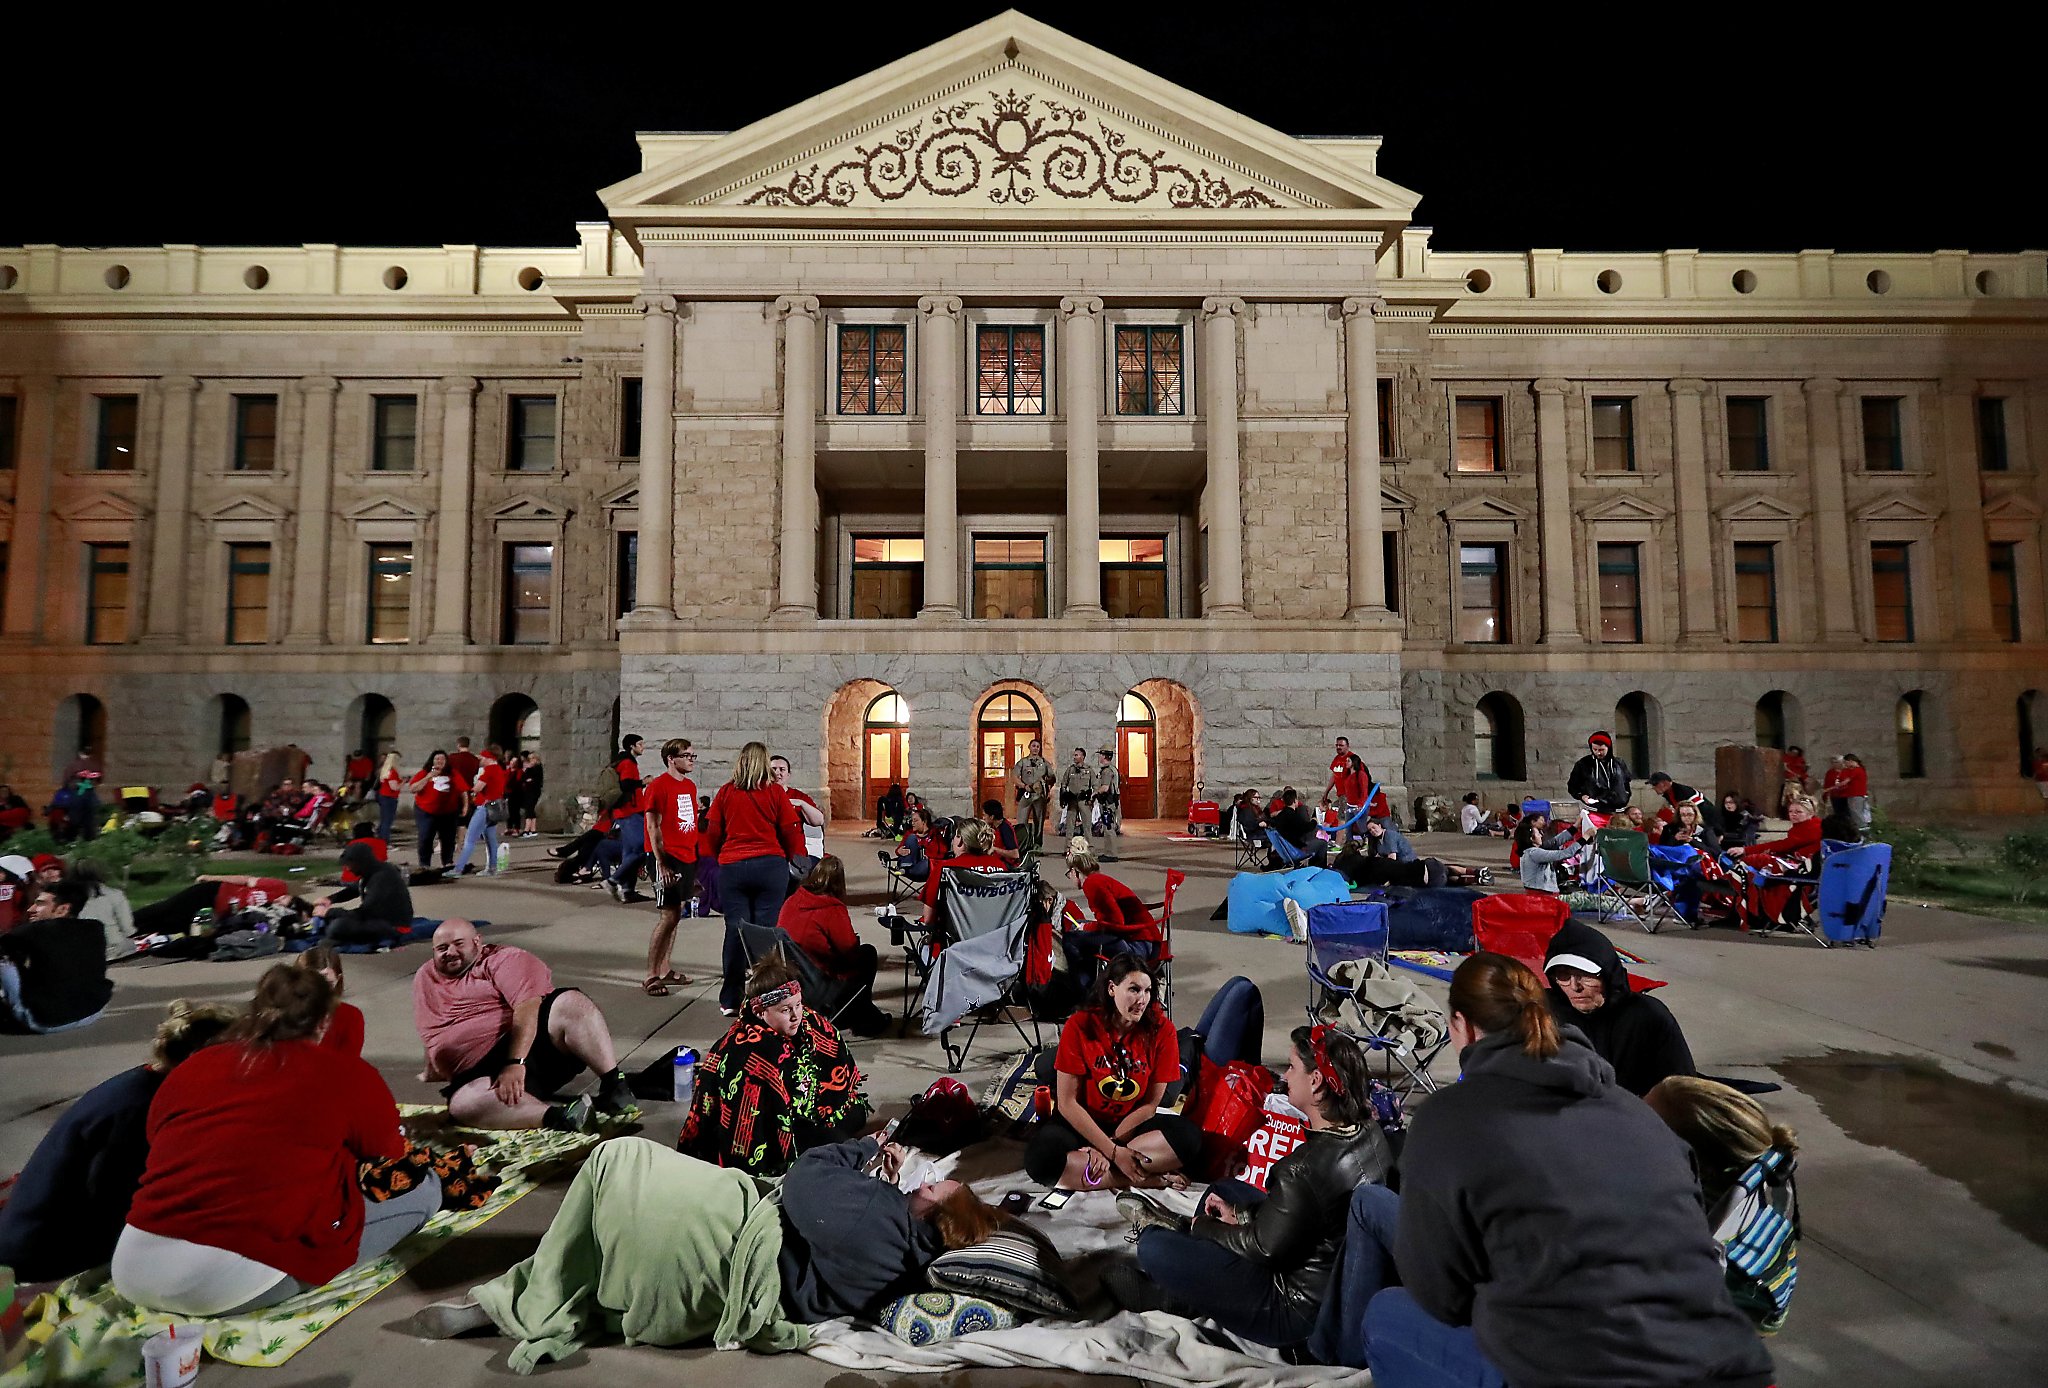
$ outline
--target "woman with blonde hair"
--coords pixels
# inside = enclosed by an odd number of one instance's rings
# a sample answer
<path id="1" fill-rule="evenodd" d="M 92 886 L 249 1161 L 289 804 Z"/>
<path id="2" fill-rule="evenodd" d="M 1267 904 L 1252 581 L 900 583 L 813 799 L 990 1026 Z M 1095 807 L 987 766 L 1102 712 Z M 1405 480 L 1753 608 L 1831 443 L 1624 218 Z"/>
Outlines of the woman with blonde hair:
<path id="1" fill-rule="evenodd" d="M 400 770 L 400 754 L 394 749 L 385 753 L 373 782 L 374 792 L 378 807 L 378 824 L 377 837 L 389 843 L 405 785 L 405 779 Z"/>
<path id="2" fill-rule="evenodd" d="M 775 926 L 790 885 L 790 859 L 803 855 L 804 844 L 800 820 L 789 797 L 772 779 L 766 745 L 752 740 L 741 749 L 731 780 L 717 791 L 703 820 L 703 841 L 716 857 L 718 886 L 725 926 L 720 1007 L 726 1017 L 738 1015 L 747 967 L 747 955 L 737 925 L 742 922 L 766 928 Z"/>

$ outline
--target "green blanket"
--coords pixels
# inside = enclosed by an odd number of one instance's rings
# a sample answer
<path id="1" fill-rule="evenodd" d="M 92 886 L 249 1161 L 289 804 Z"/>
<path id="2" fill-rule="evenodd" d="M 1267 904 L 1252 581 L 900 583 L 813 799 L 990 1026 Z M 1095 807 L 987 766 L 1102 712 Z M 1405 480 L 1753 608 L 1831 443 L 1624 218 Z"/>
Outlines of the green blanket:
<path id="1" fill-rule="evenodd" d="M 579 1172 L 535 1254 L 473 1293 L 501 1331 L 519 1342 L 508 1359 L 514 1371 L 528 1375 L 545 1360 L 565 1358 L 596 1335 L 670 1347 L 708 1338 L 718 1347 L 773 1352 L 801 1349 L 810 1341 L 808 1329 L 782 1319 L 777 1259 L 782 1241 L 778 1203 L 763 1184 L 741 1172 L 713 1166 L 642 1138 L 621 1138 L 602 1144 Z"/>
<path id="2" fill-rule="evenodd" d="M 452 1239 L 485 1223 L 535 1188 L 550 1172 L 583 1159 L 597 1142 L 596 1137 L 540 1131 L 483 1133 L 449 1129 L 448 1138 L 477 1142 L 477 1164 L 501 1177 L 499 1187 L 479 1209 L 436 1214 L 422 1230 L 379 1259 L 351 1268 L 332 1282 L 260 1312 L 199 1322 L 208 1354 L 221 1361 L 255 1367 L 280 1366 L 324 1331 Z M 138 1308 L 117 1293 L 102 1267 L 67 1280 L 30 1306 L 28 1334 L 0 1366 L 0 1388 L 40 1388 L 44 1385 L 124 1385 L 142 1382 L 141 1344 L 169 1325 L 193 1322 Z M 406 1104 L 401 1110 L 408 1118 L 445 1112 Z"/>

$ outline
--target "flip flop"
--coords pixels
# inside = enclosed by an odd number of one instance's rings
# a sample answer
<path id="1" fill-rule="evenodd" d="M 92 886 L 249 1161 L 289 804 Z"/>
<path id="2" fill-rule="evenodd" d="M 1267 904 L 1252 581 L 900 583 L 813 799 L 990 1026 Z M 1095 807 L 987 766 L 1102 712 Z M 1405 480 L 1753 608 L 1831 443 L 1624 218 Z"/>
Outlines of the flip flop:
<path id="1" fill-rule="evenodd" d="M 670 995 L 670 990 L 663 978 L 647 978 L 641 985 L 642 990 L 646 995 L 654 997 L 666 997 Z"/>

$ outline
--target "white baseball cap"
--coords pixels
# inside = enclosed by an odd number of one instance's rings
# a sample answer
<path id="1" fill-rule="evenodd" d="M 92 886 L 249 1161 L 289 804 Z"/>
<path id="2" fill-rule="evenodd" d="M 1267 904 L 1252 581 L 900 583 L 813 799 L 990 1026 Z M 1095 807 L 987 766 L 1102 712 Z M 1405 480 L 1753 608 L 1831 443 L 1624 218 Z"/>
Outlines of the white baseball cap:
<path id="1" fill-rule="evenodd" d="M 0 869 L 26 881 L 34 875 L 34 864 L 26 857 L 19 855 L 0 856 Z"/>

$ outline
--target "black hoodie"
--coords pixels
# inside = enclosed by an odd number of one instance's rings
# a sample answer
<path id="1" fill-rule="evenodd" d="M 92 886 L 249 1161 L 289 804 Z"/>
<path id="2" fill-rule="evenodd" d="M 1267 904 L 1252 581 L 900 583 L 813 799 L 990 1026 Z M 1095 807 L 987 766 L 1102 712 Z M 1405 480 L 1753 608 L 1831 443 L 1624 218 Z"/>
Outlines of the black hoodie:
<path id="1" fill-rule="evenodd" d="M 1462 1052 L 1463 1078 L 1418 1109 L 1400 1162 L 1403 1183 L 1395 1260 L 1403 1284 L 1424 1311 L 1446 1324 L 1472 1326 L 1480 1349 L 1514 1388 L 1764 1388 L 1772 1382 L 1772 1363 L 1755 1331 L 1730 1298 L 1687 1148 L 1649 1108 L 1616 1086 L 1612 1071 L 1573 1029 L 1564 1030 L 1561 1053 L 1547 1061 L 1529 1057 L 1511 1034 L 1485 1036 Z"/>
<path id="2" fill-rule="evenodd" d="M 345 846 L 340 856 L 341 864 L 355 873 L 360 880 L 332 894 L 329 899 L 337 903 L 361 898 L 358 913 L 364 920 L 389 924 L 403 930 L 409 927 L 414 917 L 407 878 L 403 871 L 394 865 L 378 859 L 365 842 L 357 841 Z"/>
<path id="3" fill-rule="evenodd" d="M 1568 793 L 1576 800 L 1593 799 L 1596 812 L 1607 813 L 1624 808 L 1630 801 L 1630 772 L 1625 762 L 1611 752 L 1606 758 L 1595 757 L 1590 751 L 1576 762 L 1567 782 Z"/>
<path id="4" fill-rule="evenodd" d="M 1569 954 L 1593 963 L 1604 987 L 1605 1000 L 1593 1013 L 1580 1013 L 1554 982 L 1549 983 L 1548 996 L 1552 1012 L 1560 1024 L 1579 1027 L 1597 1052 L 1611 1066 L 1621 1087 L 1640 1097 L 1666 1076 L 1698 1073 L 1678 1020 L 1657 997 L 1631 990 L 1627 970 L 1617 949 L 1601 930 L 1574 919 L 1557 931 L 1546 952 L 1547 961 Z"/>

